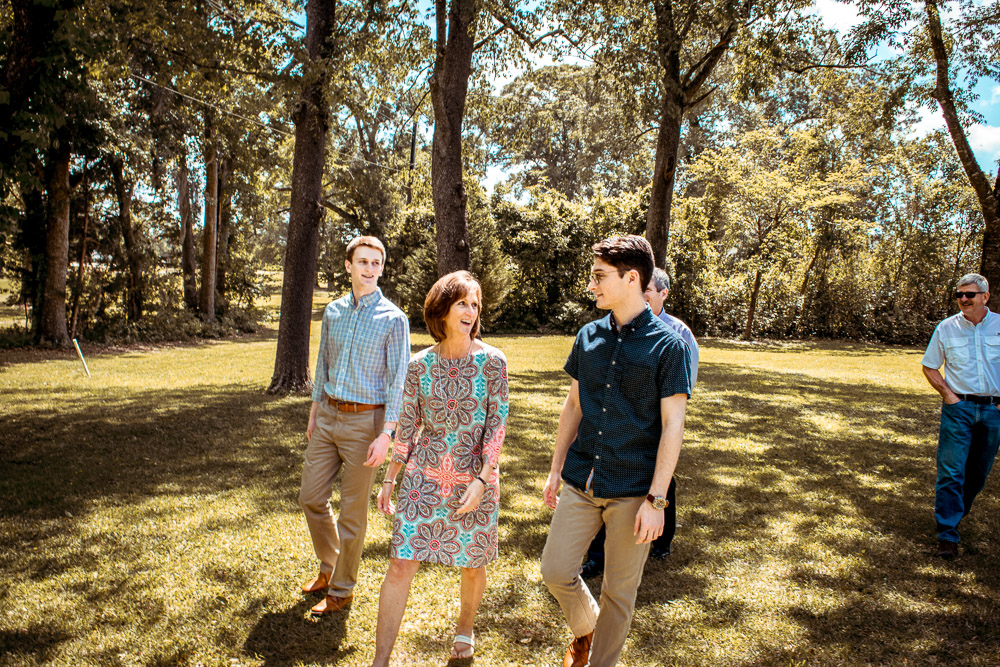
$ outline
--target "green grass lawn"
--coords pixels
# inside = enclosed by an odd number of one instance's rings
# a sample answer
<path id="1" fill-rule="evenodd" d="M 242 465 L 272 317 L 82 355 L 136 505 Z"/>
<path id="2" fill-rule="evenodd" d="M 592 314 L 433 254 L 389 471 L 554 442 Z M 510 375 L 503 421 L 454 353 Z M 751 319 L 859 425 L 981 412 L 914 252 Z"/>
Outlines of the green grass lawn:
<path id="1" fill-rule="evenodd" d="M 386 566 L 390 523 L 372 508 L 365 556 L 351 612 L 316 621 L 307 614 L 317 599 L 300 595 L 297 585 L 317 570 L 304 520 L 296 503 L 309 398 L 264 395 L 273 366 L 274 332 L 231 340 L 144 349 L 90 349 L 91 380 L 71 353 L 0 351 L 0 665 L 41 664 L 367 665 L 373 653 L 378 588 Z M 920 375 L 918 350 L 846 344 L 746 345 L 707 339 L 678 471 L 679 527 L 671 558 L 647 565 L 622 665 L 919 664 L 996 664 L 1000 631 L 1000 505 L 993 479 L 964 525 L 964 554 L 950 564 L 932 558 L 934 458 L 939 402 Z M 486 337 L 508 354 L 511 382 L 511 417 L 502 462 L 501 558 L 493 565 L 477 625 L 477 665 L 556 665 L 571 635 L 540 579 L 538 562 L 551 515 L 540 498 L 567 376 L 560 370 L 572 338 L 552 337 Z M 395 656 L 400 664 L 445 664 L 457 609 L 457 571 L 428 565 L 418 573 Z M 415 335 L 414 346 L 429 344 L 427 335 Z"/>

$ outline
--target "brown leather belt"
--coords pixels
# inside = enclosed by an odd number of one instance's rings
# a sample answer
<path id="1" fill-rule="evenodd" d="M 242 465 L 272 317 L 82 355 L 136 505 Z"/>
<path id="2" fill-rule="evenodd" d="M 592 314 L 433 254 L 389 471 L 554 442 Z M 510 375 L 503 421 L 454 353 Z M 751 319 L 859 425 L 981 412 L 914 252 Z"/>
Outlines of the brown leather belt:
<path id="1" fill-rule="evenodd" d="M 328 400 L 331 405 L 341 411 L 348 412 L 364 412 L 384 408 L 384 404 L 369 404 L 341 401 L 328 397 Z"/>

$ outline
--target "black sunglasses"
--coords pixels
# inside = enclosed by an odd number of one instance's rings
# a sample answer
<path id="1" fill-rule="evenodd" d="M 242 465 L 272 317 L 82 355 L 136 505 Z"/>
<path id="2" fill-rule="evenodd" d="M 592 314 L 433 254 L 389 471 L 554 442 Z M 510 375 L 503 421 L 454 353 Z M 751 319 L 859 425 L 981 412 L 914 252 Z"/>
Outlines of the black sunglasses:
<path id="1" fill-rule="evenodd" d="M 972 299 L 976 296 L 984 292 L 972 291 L 956 291 L 954 294 L 955 298 L 960 299 L 964 298 L 968 299 Z"/>

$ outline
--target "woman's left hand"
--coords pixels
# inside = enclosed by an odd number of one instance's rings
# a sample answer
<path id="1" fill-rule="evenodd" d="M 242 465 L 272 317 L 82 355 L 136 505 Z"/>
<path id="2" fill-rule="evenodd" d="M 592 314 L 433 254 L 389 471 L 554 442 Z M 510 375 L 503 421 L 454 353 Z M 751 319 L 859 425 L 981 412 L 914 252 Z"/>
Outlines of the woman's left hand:
<path id="1" fill-rule="evenodd" d="M 460 500 L 461 506 L 455 513 L 457 515 L 462 515 L 473 511 L 477 509 L 485 492 L 485 486 L 481 480 L 477 478 L 473 478 Z"/>

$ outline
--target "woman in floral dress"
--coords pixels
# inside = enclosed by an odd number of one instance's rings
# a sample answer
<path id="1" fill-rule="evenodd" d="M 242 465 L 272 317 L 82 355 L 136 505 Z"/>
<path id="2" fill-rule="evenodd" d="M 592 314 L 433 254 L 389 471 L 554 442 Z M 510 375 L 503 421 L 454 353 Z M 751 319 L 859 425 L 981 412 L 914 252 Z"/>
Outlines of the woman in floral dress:
<path id="1" fill-rule="evenodd" d="M 499 511 L 499 457 L 505 434 L 508 405 L 507 362 L 501 351 L 478 340 L 482 288 L 469 272 L 458 271 L 439 278 L 425 299 L 424 320 L 437 345 L 414 355 L 409 364 L 402 408 L 392 459 L 378 497 L 379 510 L 388 515 L 395 515 L 390 564 L 381 589 L 374 666 L 387 665 L 402 620 L 412 579 L 422 561 L 461 567 L 461 606 L 451 658 L 469 658 L 474 652 L 473 621 L 486 585 L 486 565 L 497 557 L 497 523 Z M 395 506 L 391 500 L 397 474 L 405 466 Z"/>

